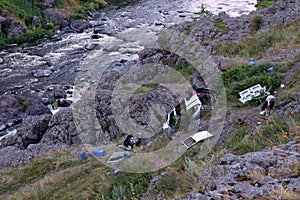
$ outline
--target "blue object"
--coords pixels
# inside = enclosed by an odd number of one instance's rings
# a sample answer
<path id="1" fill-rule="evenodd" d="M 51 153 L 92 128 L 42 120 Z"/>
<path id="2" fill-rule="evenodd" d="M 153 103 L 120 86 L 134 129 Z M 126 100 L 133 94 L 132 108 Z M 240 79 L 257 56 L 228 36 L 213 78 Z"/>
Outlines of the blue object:
<path id="1" fill-rule="evenodd" d="M 114 172 L 115 176 L 116 175 L 120 172 L 120 169 L 116 169 Z"/>
<path id="2" fill-rule="evenodd" d="M 252 67 L 256 64 L 254 61 L 249 61 L 248 65 Z"/>
<path id="3" fill-rule="evenodd" d="M 87 158 L 86 153 L 85 152 L 81 152 L 80 155 L 80 156 L 82 160 L 86 160 Z"/>
<path id="4" fill-rule="evenodd" d="M 97 156 L 105 156 L 106 155 L 106 151 L 104 150 L 103 150 L 96 149 L 92 151 L 92 155 L 93 154 Z"/>
<path id="5" fill-rule="evenodd" d="M 127 150 L 124 154 L 124 158 L 129 158 L 130 156 L 130 152 L 128 151 Z"/>
<path id="6" fill-rule="evenodd" d="M 201 120 L 199 119 L 198 118 L 197 123 L 198 127 L 202 126 L 201 125 Z"/>
<path id="7" fill-rule="evenodd" d="M 268 74 L 274 71 L 274 67 L 270 67 L 272 68 L 268 68 L 267 71 Z"/>

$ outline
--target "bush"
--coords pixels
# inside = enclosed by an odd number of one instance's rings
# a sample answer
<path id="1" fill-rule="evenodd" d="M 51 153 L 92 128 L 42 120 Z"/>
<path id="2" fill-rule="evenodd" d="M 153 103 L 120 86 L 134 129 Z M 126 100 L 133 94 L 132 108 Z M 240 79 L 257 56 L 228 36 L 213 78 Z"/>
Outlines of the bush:
<path id="1" fill-rule="evenodd" d="M 270 7 L 272 5 L 277 1 L 275 0 L 257 0 L 257 4 L 254 6 L 257 7 L 259 9 L 266 8 Z"/>
<path id="2" fill-rule="evenodd" d="M 253 35 L 255 33 L 259 30 L 261 23 L 262 25 L 263 20 L 261 16 L 255 16 L 252 20 L 250 24 L 250 31 Z"/>
<path id="3" fill-rule="evenodd" d="M 9 44 L 15 44 L 30 43 L 40 39 L 42 39 L 46 37 L 50 37 L 53 35 L 54 31 L 51 27 L 47 30 L 40 27 L 37 27 L 32 30 L 28 30 L 24 35 L 14 36 L 16 37 L 10 37 L 4 36 L 0 37 L 0 48 L 4 48 Z"/>
<path id="4" fill-rule="evenodd" d="M 228 25 L 227 23 L 222 20 L 216 20 L 214 23 L 214 25 L 217 29 L 217 33 L 221 32 L 221 33 L 225 34 L 229 32 Z"/>
<path id="5" fill-rule="evenodd" d="M 280 77 L 277 72 L 273 72 L 270 74 L 267 73 L 267 69 L 273 66 L 270 64 L 263 64 L 252 67 L 250 67 L 247 65 L 236 66 L 231 68 L 225 72 L 224 71 L 223 77 L 223 81 L 225 86 L 228 99 L 229 99 L 236 102 L 239 97 L 239 92 L 243 91 L 244 90 L 257 84 L 261 84 L 262 87 L 266 86 L 267 89 L 271 89 L 269 91 L 273 93 L 274 89 L 280 86 Z M 254 102 L 255 104 L 255 99 Z"/>

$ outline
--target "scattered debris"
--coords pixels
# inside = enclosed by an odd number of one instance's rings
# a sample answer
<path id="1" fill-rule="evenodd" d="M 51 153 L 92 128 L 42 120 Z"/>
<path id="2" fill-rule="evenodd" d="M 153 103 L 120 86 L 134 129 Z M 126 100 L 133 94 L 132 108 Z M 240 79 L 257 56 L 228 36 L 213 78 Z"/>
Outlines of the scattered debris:
<path id="1" fill-rule="evenodd" d="M 206 139 L 207 138 L 212 137 L 213 135 L 207 131 L 202 131 L 200 132 L 193 134 L 195 135 L 190 136 L 183 141 L 182 142 L 186 148 L 190 148 L 191 147 L 202 140 Z"/>
<path id="2" fill-rule="evenodd" d="M 86 153 L 85 152 L 81 152 L 80 155 L 80 156 L 82 160 L 86 160 L 87 158 Z"/>
<path id="3" fill-rule="evenodd" d="M 272 95 L 268 95 L 261 108 L 261 110 L 260 114 L 263 115 L 267 114 L 270 115 L 272 114 L 272 112 L 275 102 L 275 97 Z"/>
<path id="4" fill-rule="evenodd" d="M 127 136 L 124 141 L 122 145 L 119 145 L 120 148 L 123 148 L 129 151 L 130 149 L 131 151 L 134 147 L 135 146 L 139 146 L 140 142 L 140 139 L 138 137 L 130 135 L 127 135 Z"/>
<path id="5" fill-rule="evenodd" d="M 130 157 L 131 155 L 132 154 L 128 151 L 127 151 L 124 153 L 124 157 L 125 159 Z"/>
<path id="6" fill-rule="evenodd" d="M 261 85 L 259 84 L 256 85 L 251 87 L 247 89 L 240 92 L 239 94 L 241 98 L 239 99 L 243 104 L 248 101 L 251 100 L 252 100 L 253 97 L 257 97 L 258 96 L 262 93 L 264 93 L 264 95 L 269 95 L 270 93 L 266 91 L 266 87 L 261 87 Z"/>
<path id="7" fill-rule="evenodd" d="M 106 155 L 106 151 L 104 150 L 102 150 L 96 149 L 92 151 L 92 154 L 98 156 L 105 156 Z"/>
<path id="8" fill-rule="evenodd" d="M 252 57 L 248 63 L 248 66 L 252 67 L 257 63 L 255 63 L 253 58 Z"/>
<path id="9" fill-rule="evenodd" d="M 179 103 L 167 116 L 167 120 L 166 121 L 163 125 L 163 129 L 167 129 L 172 130 L 172 129 L 176 131 L 177 127 L 178 123 L 179 124 L 181 113 L 181 107 Z"/>
<path id="10" fill-rule="evenodd" d="M 109 163 L 113 163 L 118 162 L 124 159 L 129 157 L 130 155 L 129 151 L 128 153 L 124 152 L 114 152 L 110 157 L 107 162 Z"/>
<path id="11" fill-rule="evenodd" d="M 274 67 L 273 66 L 267 69 L 267 73 L 269 74 L 274 71 Z"/>
<path id="12" fill-rule="evenodd" d="M 119 174 L 120 170 L 121 169 L 116 169 L 114 172 L 115 175 Z"/>

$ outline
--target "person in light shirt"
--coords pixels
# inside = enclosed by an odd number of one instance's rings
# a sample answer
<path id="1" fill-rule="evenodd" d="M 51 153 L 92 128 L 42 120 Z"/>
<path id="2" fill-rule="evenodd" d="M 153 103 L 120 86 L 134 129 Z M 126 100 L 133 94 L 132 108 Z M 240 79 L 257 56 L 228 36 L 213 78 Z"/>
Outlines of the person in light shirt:
<path id="1" fill-rule="evenodd" d="M 266 99 L 261 108 L 261 110 L 260 114 L 263 115 L 267 114 L 271 115 L 272 113 L 273 108 L 275 103 L 275 97 L 272 95 L 268 95 Z"/>

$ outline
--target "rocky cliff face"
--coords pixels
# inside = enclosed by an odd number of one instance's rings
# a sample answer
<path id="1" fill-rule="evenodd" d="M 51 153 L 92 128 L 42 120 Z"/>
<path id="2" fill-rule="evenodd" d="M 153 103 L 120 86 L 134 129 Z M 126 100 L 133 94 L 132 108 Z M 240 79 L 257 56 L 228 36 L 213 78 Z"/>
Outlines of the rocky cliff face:
<path id="1" fill-rule="evenodd" d="M 210 47 L 207 47 L 208 53 L 212 53 L 214 45 L 220 42 L 237 42 L 246 37 L 248 37 L 257 33 L 261 33 L 269 30 L 274 27 L 282 25 L 286 25 L 291 23 L 300 18 L 300 2 L 293 0 L 278 0 L 275 4 L 268 8 L 253 11 L 248 15 L 243 15 L 239 17 L 235 18 L 230 17 L 224 11 L 215 16 L 206 18 L 204 14 L 196 23 L 193 23 L 193 27 L 195 27 L 190 34 Z M 179 25 L 180 30 L 185 30 L 186 26 Z"/>
<path id="2" fill-rule="evenodd" d="M 262 151 L 250 153 L 240 156 L 231 154 L 227 154 L 221 158 L 219 160 L 212 168 L 199 175 L 198 182 L 201 192 L 190 192 L 180 199 L 189 200 L 196 199 L 200 200 L 213 199 L 217 200 L 220 199 L 299 199 L 300 195 L 300 143 L 295 141 L 287 144 L 274 147 L 268 147 Z"/>

